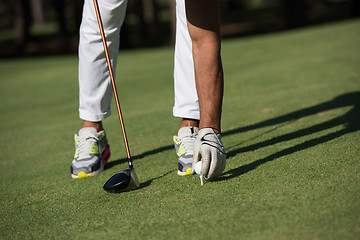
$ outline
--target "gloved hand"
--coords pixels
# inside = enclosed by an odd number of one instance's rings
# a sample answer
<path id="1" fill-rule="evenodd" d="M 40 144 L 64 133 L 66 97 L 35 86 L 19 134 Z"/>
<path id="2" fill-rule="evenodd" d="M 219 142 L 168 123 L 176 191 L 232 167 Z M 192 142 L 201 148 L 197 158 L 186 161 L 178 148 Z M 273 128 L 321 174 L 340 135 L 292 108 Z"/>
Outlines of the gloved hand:
<path id="1" fill-rule="evenodd" d="M 202 161 L 202 165 L 201 172 L 205 180 L 210 180 L 220 175 L 224 171 L 226 164 L 226 156 L 224 148 L 222 143 L 220 139 L 220 135 L 216 135 L 212 128 L 202 128 L 199 132 L 194 144 L 194 153 L 193 158 L 192 169 L 191 174 L 195 174 L 195 166 L 198 161 Z"/>

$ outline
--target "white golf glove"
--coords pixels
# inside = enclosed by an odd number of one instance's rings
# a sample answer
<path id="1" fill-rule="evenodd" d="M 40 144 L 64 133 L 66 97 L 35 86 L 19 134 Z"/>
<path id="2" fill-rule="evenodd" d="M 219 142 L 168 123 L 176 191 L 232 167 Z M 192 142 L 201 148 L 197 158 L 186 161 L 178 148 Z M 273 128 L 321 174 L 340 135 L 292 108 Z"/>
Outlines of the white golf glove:
<path id="1" fill-rule="evenodd" d="M 210 180 L 220 175 L 224 171 L 226 164 L 226 156 L 224 148 L 222 143 L 220 139 L 220 135 L 216 135 L 212 128 L 202 128 L 199 132 L 194 144 L 194 153 L 193 157 L 194 157 L 192 165 L 192 170 L 191 174 L 195 174 L 195 166 L 198 161 L 202 161 L 201 173 L 206 180 Z"/>

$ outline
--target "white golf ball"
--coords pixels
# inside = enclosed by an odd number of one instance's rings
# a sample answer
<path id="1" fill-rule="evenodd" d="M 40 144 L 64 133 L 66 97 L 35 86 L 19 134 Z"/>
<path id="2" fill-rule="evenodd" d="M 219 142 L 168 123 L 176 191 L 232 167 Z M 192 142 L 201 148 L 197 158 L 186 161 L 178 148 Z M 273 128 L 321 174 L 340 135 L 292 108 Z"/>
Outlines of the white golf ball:
<path id="1" fill-rule="evenodd" d="M 199 176 L 201 173 L 202 161 L 200 161 L 196 163 L 195 167 L 195 171 Z"/>

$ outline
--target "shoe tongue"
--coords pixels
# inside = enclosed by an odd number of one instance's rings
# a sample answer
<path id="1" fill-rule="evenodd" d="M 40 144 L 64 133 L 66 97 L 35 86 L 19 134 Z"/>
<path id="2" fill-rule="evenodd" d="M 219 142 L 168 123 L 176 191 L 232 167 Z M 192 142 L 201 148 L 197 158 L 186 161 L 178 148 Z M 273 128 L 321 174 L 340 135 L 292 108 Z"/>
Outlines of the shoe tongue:
<path id="1" fill-rule="evenodd" d="M 97 133 L 97 129 L 92 127 L 84 127 L 86 128 L 81 128 L 79 131 L 79 136 L 95 136 Z"/>
<path id="2" fill-rule="evenodd" d="M 183 127 L 179 129 L 178 134 L 179 137 L 185 136 L 189 136 L 196 132 L 198 132 L 198 128 L 196 127 Z"/>

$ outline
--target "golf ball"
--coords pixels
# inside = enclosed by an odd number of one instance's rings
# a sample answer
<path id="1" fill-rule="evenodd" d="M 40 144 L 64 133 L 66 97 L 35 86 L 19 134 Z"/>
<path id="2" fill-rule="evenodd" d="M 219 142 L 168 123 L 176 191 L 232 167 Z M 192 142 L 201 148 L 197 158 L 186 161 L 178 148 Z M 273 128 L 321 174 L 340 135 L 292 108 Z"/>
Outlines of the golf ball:
<path id="1" fill-rule="evenodd" d="M 196 174 L 200 175 L 201 173 L 202 161 L 198 161 L 200 162 L 197 162 L 195 166 L 195 170 Z"/>

